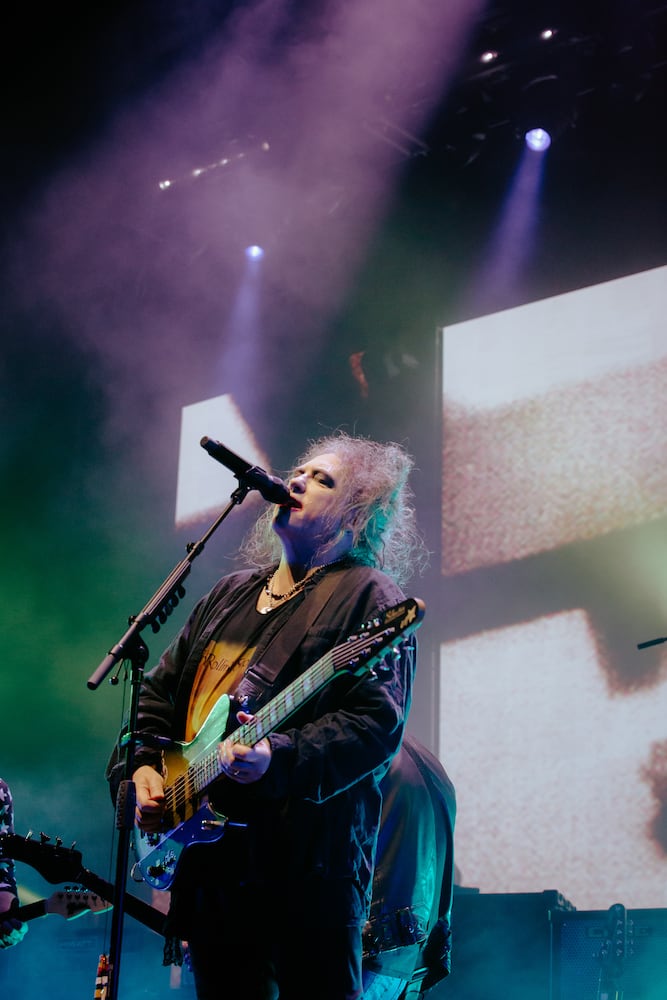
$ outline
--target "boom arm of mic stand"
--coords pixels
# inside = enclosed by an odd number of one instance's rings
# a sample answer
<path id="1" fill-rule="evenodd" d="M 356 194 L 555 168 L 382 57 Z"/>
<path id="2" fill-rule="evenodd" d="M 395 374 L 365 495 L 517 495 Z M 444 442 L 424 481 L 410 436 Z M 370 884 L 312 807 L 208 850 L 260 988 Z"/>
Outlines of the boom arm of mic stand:
<path id="1" fill-rule="evenodd" d="M 139 693 L 144 667 L 148 657 L 148 650 L 139 633 L 149 624 L 156 633 L 184 594 L 183 581 L 190 571 L 192 562 L 203 550 L 207 541 L 235 506 L 242 502 L 252 487 L 240 479 L 238 487 L 232 494 L 228 504 L 198 542 L 188 544 L 186 557 L 178 564 L 139 614 L 130 619 L 130 626 L 121 639 L 115 644 L 87 682 L 90 689 L 95 689 L 116 665 L 127 659 L 132 664 L 128 730 L 123 744 L 126 750 L 124 773 L 126 781 L 130 781 L 134 770 L 134 755 L 137 739 L 136 733 Z M 130 844 L 130 833 L 135 818 L 126 816 L 123 823 L 119 824 L 112 920 L 110 934 L 108 986 L 106 995 L 109 1000 L 117 1000 L 128 865 Z"/>
<path id="2" fill-rule="evenodd" d="M 646 641 L 642 642 L 637 645 L 637 649 L 643 649 L 647 648 L 667 642 L 667 636 L 663 637 L 659 637 Z"/>
<path id="3" fill-rule="evenodd" d="M 157 633 L 184 594 L 183 582 L 190 572 L 194 559 L 200 555 L 209 539 L 228 515 L 233 508 L 241 503 L 251 488 L 242 482 L 232 494 L 228 504 L 198 542 L 188 544 L 186 556 L 172 571 L 140 613 L 130 618 L 130 626 L 122 637 L 110 650 L 88 680 L 87 687 L 94 691 L 106 676 L 121 662 L 126 659 L 132 659 L 132 651 L 139 633 L 150 623 L 153 632 Z"/>

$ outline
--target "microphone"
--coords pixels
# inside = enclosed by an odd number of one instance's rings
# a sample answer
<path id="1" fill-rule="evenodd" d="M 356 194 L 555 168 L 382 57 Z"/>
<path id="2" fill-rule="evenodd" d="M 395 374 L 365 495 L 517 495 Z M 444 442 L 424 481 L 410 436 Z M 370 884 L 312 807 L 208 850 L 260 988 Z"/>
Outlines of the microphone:
<path id="1" fill-rule="evenodd" d="M 277 477 L 272 476 L 259 466 L 254 466 L 231 451 L 219 442 L 205 436 L 200 439 L 200 446 L 205 449 L 210 456 L 230 470 L 242 485 L 259 491 L 262 497 L 269 502 L 285 506 L 294 506 L 289 490 L 283 481 Z"/>

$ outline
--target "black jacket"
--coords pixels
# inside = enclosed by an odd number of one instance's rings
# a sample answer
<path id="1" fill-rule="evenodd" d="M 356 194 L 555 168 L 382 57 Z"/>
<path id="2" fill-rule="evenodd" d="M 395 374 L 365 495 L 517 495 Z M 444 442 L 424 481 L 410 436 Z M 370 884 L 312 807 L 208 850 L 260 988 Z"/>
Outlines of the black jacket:
<path id="1" fill-rule="evenodd" d="M 346 672 L 336 677 L 271 736 L 272 758 L 267 774 L 249 787 L 225 781 L 211 787 L 213 802 L 228 816 L 248 821 L 248 871 L 241 877 L 264 882 L 313 876 L 354 879 L 369 903 L 381 799 L 379 783 L 400 744 L 410 700 L 414 663 L 414 638 L 402 643 L 399 657 L 391 657 L 380 681 L 367 674 L 358 678 Z M 247 676 L 254 674 L 258 663 L 269 663 L 287 628 L 298 629 L 310 619 L 319 588 L 330 575 L 337 585 L 304 635 L 301 631 L 268 696 L 281 689 L 378 612 L 403 600 L 403 593 L 387 576 L 372 568 L 349 564 L 338 566 L 290 601 L 290 618 L 275 637 L 278 616 L 266 615 L 266 625 Z M 266 573 L 246 571 L 223 578 L 196 606 L 185 626 L 165 652 L 157 666 L 145 675 L 139 704 L 138 731 L 180 740 L 183 736 L 190 692 L 203 650 L 214 635 L 219 636 L 239 605 L 253 597 Z M 160 767 L 159 752 L 143 747 L 136 752 L 135 767 L 144 762 Z M 110 769 L 112 785 L 119 779 L 120 763 Z"/>

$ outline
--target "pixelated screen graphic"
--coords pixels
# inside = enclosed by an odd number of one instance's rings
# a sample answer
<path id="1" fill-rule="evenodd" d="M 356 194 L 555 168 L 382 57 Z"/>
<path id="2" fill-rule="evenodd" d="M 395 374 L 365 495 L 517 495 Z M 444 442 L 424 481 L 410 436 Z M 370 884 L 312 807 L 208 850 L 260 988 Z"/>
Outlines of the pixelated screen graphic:
<path id="1" fill-rule="evenodd" d="M 461 883 L 488 892 L 560 890 L 578 909 L 605 909 L 617 901 L 634 908 L 667 906 L 667 643 L 640 650 L 637 645 L 667 633 L 667 268 L 658 268 L 443 329 L 442 632 L 440 651 L 440 753 L 458 789 L 457 861 Z"/>

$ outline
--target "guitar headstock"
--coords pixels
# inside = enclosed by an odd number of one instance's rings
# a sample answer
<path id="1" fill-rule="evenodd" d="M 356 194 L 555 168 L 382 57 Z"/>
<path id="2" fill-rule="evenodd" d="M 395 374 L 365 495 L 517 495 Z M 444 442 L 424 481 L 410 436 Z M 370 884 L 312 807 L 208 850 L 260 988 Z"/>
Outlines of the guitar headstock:
<path id="1" fill-rule="evenodd" d="M 70 921 L 87 912 L 100 913 L 105 912 L 112 908 L 112 904 L 96 894 L 83 889 L 67 888 L 65 890 L 54 893 L 44 903 L 46 912 L 59 915 Z"/>
<path id="2" fill-rule="evenodd" d="M 0 834 L 0 859 L 6 858 L 25 863 L 37 870 L 46 880 L 52 884 L 77 880 L 82 869 L 82 854 L 72 848 L 64 848 L 59 840 L 52 844 L 43 834 L 39 841 L 13 834 Z"/>
<path id="3" fill-rule="evenodd" d="M 392 648 L 396 648 L 396 644 L 418 628 L 424 618 L 425 604 L 420 598 L 406 598 L 405 600 L 381 612 L 362 626 L 357 634 L 350 637 L 347 642 L 335 648 L 331 653 L 336 669 L 347 670 L 357 674 L 362 674 L 384 659 Z"/>
<path id="4" fill-rule="evenodd" d="M 395 639 L 410 633 L 421 625 L 425 612 L 425 604 L 420 598 L 407 598 L 398 604 L 384 610 L 371 624 L 376 627 L 395 630 Z"/>

